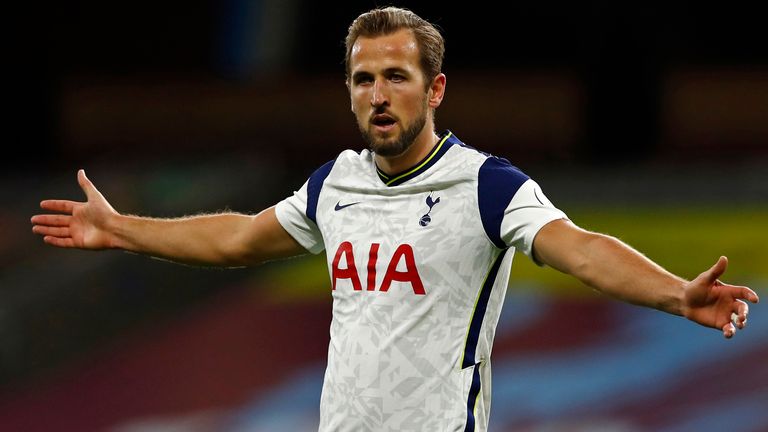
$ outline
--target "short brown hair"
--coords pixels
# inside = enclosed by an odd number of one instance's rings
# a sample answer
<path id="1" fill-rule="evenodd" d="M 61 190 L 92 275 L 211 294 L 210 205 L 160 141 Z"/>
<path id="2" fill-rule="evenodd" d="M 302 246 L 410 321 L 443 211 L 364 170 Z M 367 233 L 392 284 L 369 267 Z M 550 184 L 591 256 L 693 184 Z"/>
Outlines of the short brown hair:
<path id="1" fill-rule="evenodd" d="M 346 49 L 345 66 L 347 80 L 349 80 L 350 70 L 350 60 L 352 47 L 359 36 L 372 37 L 391 34 L 401 29 L 408 29 L 413 32 L 421 57 L 421 68 L 428 86 L 432 79 L 440 73 L 445 49 L 444 39 L 436 27 L 409 10 L 390 6 L 371 10 L 360 15 L 350 25 L 345 42 Z"/>

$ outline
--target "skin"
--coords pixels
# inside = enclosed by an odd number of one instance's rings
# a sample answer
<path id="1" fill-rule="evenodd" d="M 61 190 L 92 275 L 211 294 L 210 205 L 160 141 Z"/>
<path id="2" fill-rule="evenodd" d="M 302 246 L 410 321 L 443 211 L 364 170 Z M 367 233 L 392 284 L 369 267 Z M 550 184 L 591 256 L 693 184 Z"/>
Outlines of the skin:
<path id="1" fill-rule="evenodd" d="M 361 37 L 356 40 L 351 51 L 350 62 L 350 80 L 346 83 L 350 93 L 351 107 L 364 138 L 374 152 L 377 166 L 388 174 L 395 174 L 410 168 L 425 157 L 439 140 L 434 131 L 434 111 L 442 102 L 446 85 L 445 74 L 439 74 L 427 84 L 420 67 L 420 55 L 418 46 L 410 30 L 401 30 L 391 34 L 374 38 Z M 385 118 L 395 121 L 392 125 L 378 127 L 375 123 L 376 118 Z M 418 124 L 422 127 L 413 130 Z"/>
<path id="2" fill-rule="evenodd" d="M 88 249 L 121 249 L 190 264 L 234 267 L 256 265 L 266 261 L 303 254 L 305 250 L 282 228 L 272 206 L 256 215 L 229 213 L 172 219 L 158 219 L 130 216 L 118 213 L 80 169 L 76 178 L 87 199 L 83 202 L 60 200 L 44 200 L 39 206 L 50 213 L 32 216 L 33 232 L 42 236 L 45 243 L 56 247 Z M 556 220 L 544 226 L 534 239 L 534 255 L 538 261 L 571 275 L 588 285 L 618 299 L 683 316 L 699 324 L 721 330 L 728 339 L 747 324 L 748 302 L 758 302 L 758 296 L 750 288 L 722 283 L 719 279 L 727 268 L 728 260 L 723 256 L 710 268 L 691 281 L 675 276 L 616 238 L 581 229 L 568 220 Z M 418 48 L 410 31 L 402 30 L 386 36 L 357 39 L 352 50 L 348 87 L 352 109 L 362 134 L 374 152 L 377 166 L 390 175 L 409 169 L 426 156 L 439 139 L 434 132 L 434 110 L 442 103 L 447 78 L 441 73 L 427 83 L 420 69 Z M 387 126 L 375 124 L 375 119 L 387 118 L 393 122 Z M 731 313 L 738 316 L 731 322 Z"/>
<path id="3" fill-rule="evenodd" d="M 624 243 L 613 237 L 584 230 L 567 220 L 557 220 L 545 225 L 539 232 L 534 240 L 534 254 L 538 260 L 562 272 L 572 275 L 587 285 L 626 302 L 654 308 L 673 314 L 683 316 L 702 325 L 721 330 L 726 338 L 731 338 L 737 330 L 745 327 L 749 309 L 746 301 L 757 303 L 759 299 L 756 293 L 747 287 L 724 284 L 719 279 L 724 273 L 728 264 L 727 257 L 720 257 L 713 266 L 689 282 L 667 271 Z M 734 323 L 731 319 L 732 312 L 738 315 Z"/>

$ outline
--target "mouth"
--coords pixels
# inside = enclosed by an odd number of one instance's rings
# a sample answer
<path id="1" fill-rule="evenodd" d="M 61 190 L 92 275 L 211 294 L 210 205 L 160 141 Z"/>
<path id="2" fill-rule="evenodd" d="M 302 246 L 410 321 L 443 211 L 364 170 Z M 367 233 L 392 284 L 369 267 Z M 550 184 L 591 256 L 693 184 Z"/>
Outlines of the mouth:
<path id="1" fill-rule="evenodd" d="M 374 127 L 377 131 L 385 132 L 391 130 L 397 123 L 395 118 L 387 114 L 377 114 L 372 117 L 370 122 Z"/>

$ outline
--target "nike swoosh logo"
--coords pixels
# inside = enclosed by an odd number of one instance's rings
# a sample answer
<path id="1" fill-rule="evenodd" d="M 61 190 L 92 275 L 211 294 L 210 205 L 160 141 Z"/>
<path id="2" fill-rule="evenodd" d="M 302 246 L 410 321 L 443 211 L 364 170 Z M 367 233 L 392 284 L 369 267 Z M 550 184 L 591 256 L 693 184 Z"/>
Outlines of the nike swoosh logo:
<path id="1" fill-rule="evenodd" d="M 350 206 L 351 206 L 361 203 L 359 202 L 355 202 L 343 205 L 340 204 L 340 200 L 336 205 L 334 209 L 336 211 L 338 211 Z"/>

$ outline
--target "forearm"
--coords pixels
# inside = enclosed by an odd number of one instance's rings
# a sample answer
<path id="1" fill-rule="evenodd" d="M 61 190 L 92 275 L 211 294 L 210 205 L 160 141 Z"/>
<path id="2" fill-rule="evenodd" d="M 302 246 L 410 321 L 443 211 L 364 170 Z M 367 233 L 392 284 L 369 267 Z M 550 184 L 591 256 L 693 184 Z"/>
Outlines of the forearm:
<path id="1" fill-rule="evenodd" d="M 121 249 L 188 264 L 215 266 L 241 266 L 258 264 L 265 261 L 298 255 L 307 252 L 285 229 L 277 217 L 275 205 L 253 216 L 234 213 L 226 213 L 171 219 L 162 219 L 121 215 L 111 206 L 85 175 L 82 169 L 78 173 L 78 182 L 88 198 L 85 203 L 66 200 L 43 200 L 40 208 L 56 213 L 32 216 L 33 232 L 42 236 L 46 243 L 57 247 L 96 250 L 108 248 Z"/>
<path id="2" fill-rule="evenodd" d="M 580 261 L 569 272 L 587 285 L 616 298 L 635 304 L 651 307 L 682 316 L 681 309 L 685 280 L 672 274 L 629 246 L 615 238 L 600 234 L 588 233 Z"/>
<path id="3" fill-rule="evenodd" d="M 243 237 L 252 221 L 252 216 L 232 213 L 226 213 L 170 219 L 164 219 L 117 215 L 108 225 L 108 231 L 111 235 L 111 247 L 188 264 L 218 266 L 240 266 L 248 263 L 248 252 Z"/>

